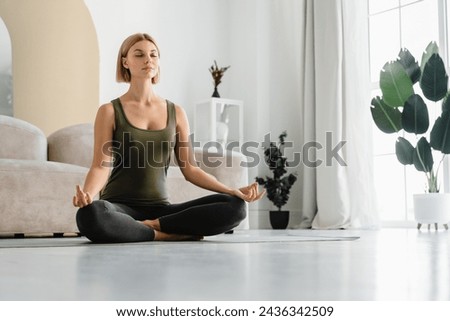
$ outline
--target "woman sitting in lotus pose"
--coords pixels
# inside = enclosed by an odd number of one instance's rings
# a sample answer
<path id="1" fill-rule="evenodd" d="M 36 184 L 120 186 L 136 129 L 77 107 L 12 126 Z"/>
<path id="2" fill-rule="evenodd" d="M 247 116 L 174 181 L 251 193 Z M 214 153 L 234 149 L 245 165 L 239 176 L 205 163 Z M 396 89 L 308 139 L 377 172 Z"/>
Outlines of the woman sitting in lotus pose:
<path id="1" fill-rule="evenodd" d="M 237 189 L 226 186 L 198 167 L 193 160 L 193 153 L 189 138 L 189 125 L 185 111 L 180 107 L 156 94 L 153 87 L 158 82 L 160 74 L 159 62 L 160 52 L 155 40 L 147 34 L 135 34 L 125 39 L 120 49 L 117 62 L 117 81 L 129 83 L 129 90 L 118 98 L 100 107 L 97 113 L 94 128 L 94 158 L 83 187 L 77 186 L 73 202 L 74 206 L 79 207 L 76 218 L 80 232 L 94 242 L 125 242 L 189 240 L 199 240 L 206 236 L 223 233 L 236 227 L 245 217 L 245 201 L 250 202 L 259 200 L 265 192 L 259 192 L 257 183 Z M 169 204 L 166 188 L 166 176 L 172 151 L 186 180 L 200 187 L 216 192 L 215 194 L 178 204 Z M 93 196 L 99 194 L 99 200 L 93 200 Z"/>

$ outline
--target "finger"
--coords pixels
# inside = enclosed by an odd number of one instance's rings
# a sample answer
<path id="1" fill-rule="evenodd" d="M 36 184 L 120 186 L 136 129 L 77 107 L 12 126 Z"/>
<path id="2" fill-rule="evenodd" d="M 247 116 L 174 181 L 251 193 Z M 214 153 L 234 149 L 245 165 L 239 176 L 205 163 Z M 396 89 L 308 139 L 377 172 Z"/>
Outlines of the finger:
<path id="1" fill-rule="evenodd" d="M 251 193 L 252 201 L 257 194 L 257 191 L 255 187 L 253 186 L 251 190 Z"/>
<path id="2" fill-rule="evenodd" d="M 254 184 L 252 189 L 253 193 L 253 196 L 254 198 L 258 196 L 259 193 L 258 186 L 257 184 Z"/>
<path id="3" fill-rule="evenodd" d="M 80 192 L 80 195 L 78 197 L 78 203 L 80 207 L 83 207 L 87 205 L 86 198 L 86 194 L 82 192 Z"/>
<path id="4" fill-rule="evenodd" d="M 257 185 L 256 189 L 258 196 L 260 193 L 259 189 L 260 189 L 259 185 Z M 266 189 L 263 187 L 261 189 L 263 194 L 264 192 L 265 194 Z"/>
<path id="5" fill-rule="evenodd" d="M 259 193 L 255 199 L 255 200 L 259 200 L 265 195 L 266 191 L 267 190 L 264 190 L 260 193 Z"/>
<path id="6" fill-rule="evenodd" d="M 82 202 L 83 207 L 88 205 L 88 203 L 86 199 L 86 197 L 85 197 L 81 199 L 81 204 Z"/>
<path id="7" fill-rule="evenodd" d="M 249 186 L 247 186 L 243 187 L 239 188 L 239 189 L 242 193 L 246 193 L 249 189 Z"/>
<path id="8" fill-rule="evenodd" d="M 80 199 L 76 196 L 74 196 L 73 199 L 73 205 L 76 207 L 82 208 L 84 207 L 82 203 L 81 201 L 80 203 Z"/>
<path id="9" fill-rule="evenodd" d="M 79 200 L 78 204 L 81 204 L 83 207 L 89 204 L 87 200 L 87 194 L 83 191 L 79 185 L 77 185 L 77 192 L 78 200 Z"/>
<path id="10" fill-rule="evenodd" d="M 80 200 L 84 198 L 84 194 L 80 186 L 78 185 L 77 184 L 76 192 L 77 198 Z"/>
<path id="11" fill-rule="evenodd" d="M 245 201 L 249 202 L 250 200 L 247 194 L 245 194 L 238 190 L 238 195 L 236 195 Z"/>
<path id="12" fill-rule="evenodd" d="M 248 198 L 251 196 L 251 189 L 247 189 L 242 193 Z"/>
<path id="13" fill-rule="evenodd" d="M 257 193 L 252 197 L 251 202 L 259 200 L 265 195 L 266 191 L 265 188 L 261 193 Z"/>
<path id="14" fill-rule="evenodd" d="M 82 189 L 80 185 L 77 185 L 77 192 L 81 195 L 85 196 L 86 194 L 83 189 Z"/>
<path id="15" fill-rule="evenodd" d="M 87 204 L 91 204 L 92 202 L 92 198 L 90 194 L 90 193 L 87 192 L 86 194 L 86 198 Z"/>

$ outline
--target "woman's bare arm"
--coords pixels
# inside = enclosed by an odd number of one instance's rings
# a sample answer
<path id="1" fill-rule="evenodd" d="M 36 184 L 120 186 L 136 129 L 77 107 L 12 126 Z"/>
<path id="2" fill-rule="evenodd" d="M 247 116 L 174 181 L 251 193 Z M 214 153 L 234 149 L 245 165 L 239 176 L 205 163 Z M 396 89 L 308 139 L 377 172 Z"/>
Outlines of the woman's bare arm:
<path id="1" fill-rule="evenodd" d="M 237 196 L 246 201 L 255 201 L 260 199 L 264 195 L 264 191 L 260 193 L 258 191 L 258 184 L 254 183 L 248 186 L 237 189 L 231 188 L 218 181 L 215 177 L 207 173 L 197 166 L 193 155 L 193 151 L 189 139 L 189 135 L 190 131 L 187 117 L 183 109 L 176 105 L 177 128 L 175 154 L 179 166 L 186 180 L 202 188 L 216 192 L 229 194 Z"/>
<path id="2" fill-rule="evenodd" d="M 114 126 L 114 110 L 111 103 L 100 106 L 97 114 L 94 126 L 94 152 L 92 164 L 87 174 L 83 188 L 77 186 L 76 190 L 76 194 L 73 199 L 74 206 L 83 207 L 91 203 L 94 196 L 97 195 L 104 186 L 109 176 L 110 170 L 112 165 L 111 160 L 112 159 L 111 154 L 112 141 Z"/>

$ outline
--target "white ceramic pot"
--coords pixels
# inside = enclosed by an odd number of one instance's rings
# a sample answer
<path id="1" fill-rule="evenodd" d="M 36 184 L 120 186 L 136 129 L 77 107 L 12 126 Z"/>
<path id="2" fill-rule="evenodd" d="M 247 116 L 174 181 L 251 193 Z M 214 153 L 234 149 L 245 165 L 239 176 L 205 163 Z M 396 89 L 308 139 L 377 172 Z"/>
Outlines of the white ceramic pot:
<path id="1" fill-rule="evenodd" d="M 450 193 L 428 193 L 424 194 L 413 194 L 414 206 L 414 212 L 416 221 L 420 224 L 447 224 L 450 220 Z"/>

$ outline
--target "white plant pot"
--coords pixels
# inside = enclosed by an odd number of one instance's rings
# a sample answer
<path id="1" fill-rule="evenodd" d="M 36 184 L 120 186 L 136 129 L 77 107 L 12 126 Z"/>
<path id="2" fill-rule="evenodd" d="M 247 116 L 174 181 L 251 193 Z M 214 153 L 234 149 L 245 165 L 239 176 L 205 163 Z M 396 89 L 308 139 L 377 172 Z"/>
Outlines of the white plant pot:
<path id="1" fill-rule="evenodd" d="M 414 206 L 414 210 L 415 218 L 418 223 L 418 227 L 419 229 L 421 224 L 443 224 L 447 229 L 447 225 L 450 220 L 450 193 L 428 193 L 424 194 L 413 194 Z"/>

